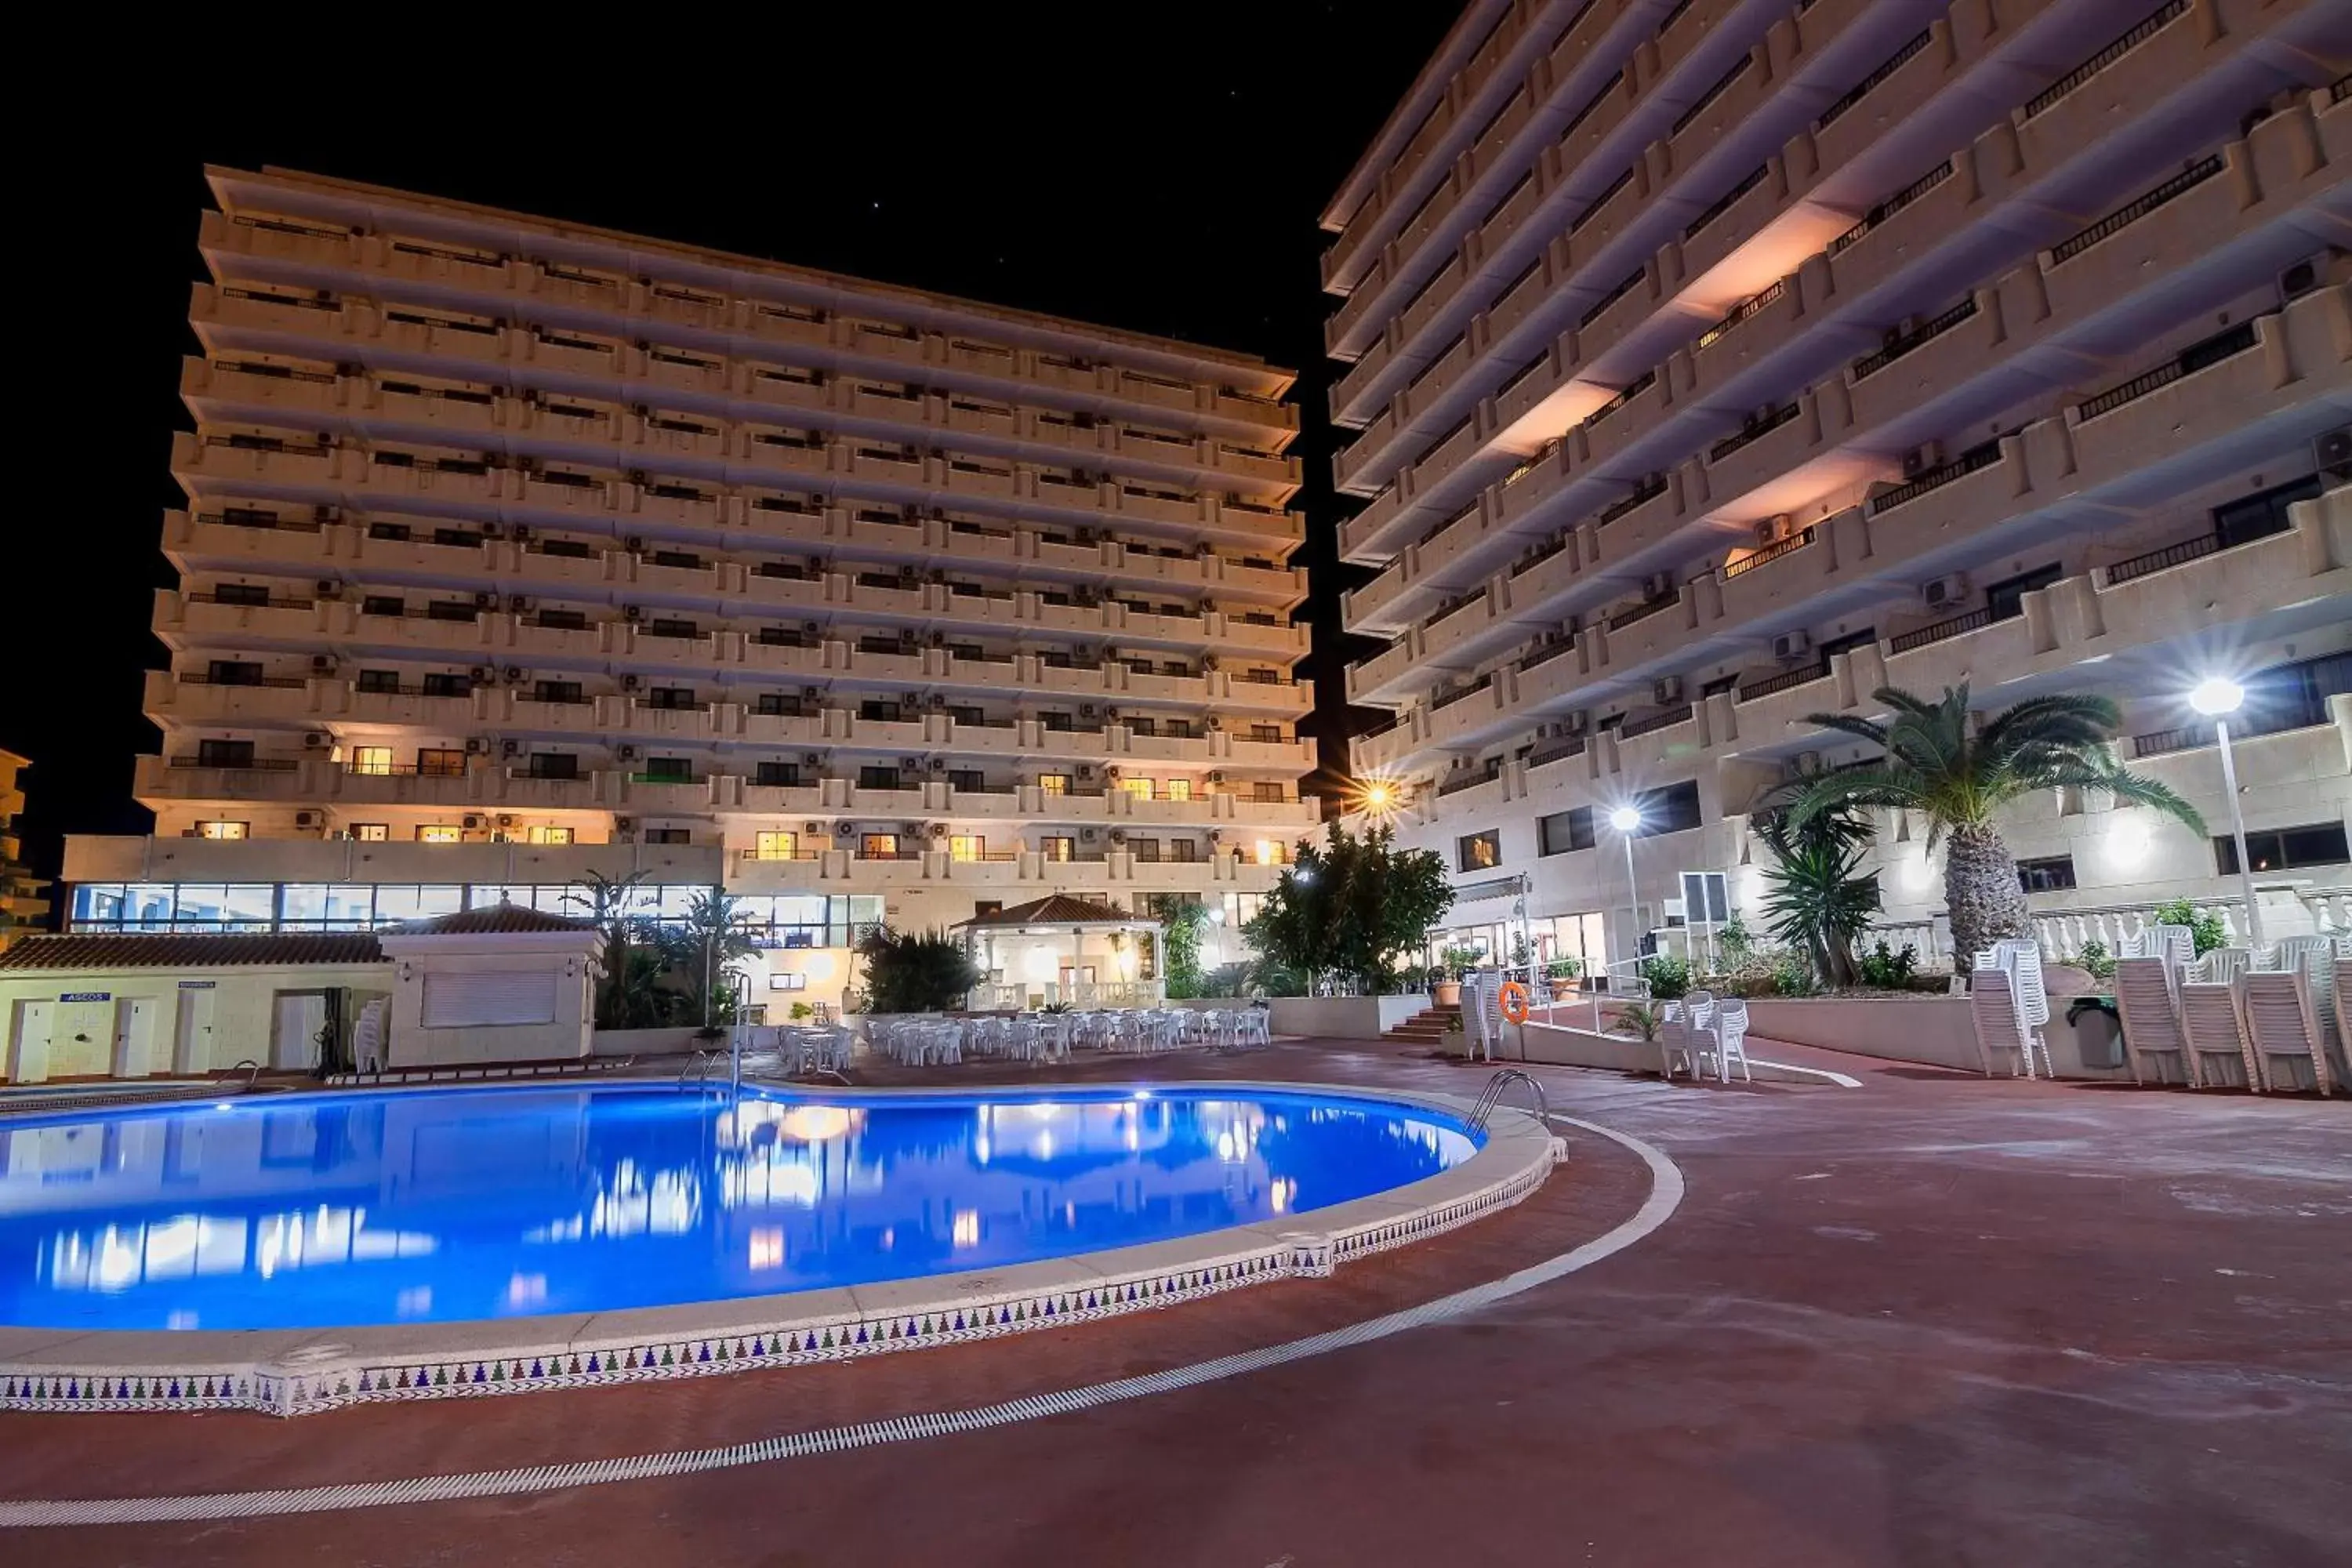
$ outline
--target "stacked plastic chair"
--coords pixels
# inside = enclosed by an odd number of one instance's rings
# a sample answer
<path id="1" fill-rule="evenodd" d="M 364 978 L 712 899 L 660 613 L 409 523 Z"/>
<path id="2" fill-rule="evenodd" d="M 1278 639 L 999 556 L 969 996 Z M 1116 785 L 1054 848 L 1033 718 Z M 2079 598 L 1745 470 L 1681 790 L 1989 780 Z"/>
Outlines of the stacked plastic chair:
<path id="1" fill-rule="evenodd" d="M 1975 972 L 1971 977 L 1972 1005 L 1987 1076 L 1991 1076 L 1995 1060 L 2009 1050 L 2018 1053 L 2021 1077 L 2055 1077 L 2042 1029 L 2050 1018 L 2048 996 L 2042 975 L 2038 944 L 2029 941 L 2005 940 L 1975 955 Z M 1995 998 L 2007 1002 L 2009 1016 L 2005 1024 L 1999 1016 Z M 1974 1001 L 1980 991 L 1986 994 L 1986 1001 Z M 2040 1053 L 2040 1070 L 2037 1076 L 2035 1052 Z"/>
<path id="2" fill-rule="evenodd" d="M 2177 1082 L 2190 1088 L 2199 1087 L 2194 1056 L 2189 1049 L 2177 1008 L 2175 976 L 2169 958 L 2151 955 L 2119 958 L 2114 979 L 2126 1052 L 2137 1084 Z M 2178 1079 L 2166 1076 L 2168 1066 Z"/>
<path id="3" fill-rule="evenodd" d="M 2331 1075 L 2322 1026 L 2305 974 L 2299 969 L 2249 973 L 2240 979 L 2243 1022 L 2251 1052 L 2259 1069 L 2262 1087 L 2271 1091 L 2312 1089 L 2323 1095 L 2329 1093 Z"/>
<path id="4" fill-rule="evenodd" d="M 2178 988 L 2180 1018 L 2200 1087 L 2242 1087 L 2258 1092 L 2262 1087 L 2260 1071 L 2245 1031 L 2236 982 L 2184 978 Z M 2228 972 L 2236 967 L 2234 959 L 2212 963 L 2221 949 L 2207 955 L 2205 973 Z"/>
<path id="5" fill-rule="evenodd" d="M 1969 993 L 1983 1071 L 1988 1078 L 2014 1057 L 2013 1076 L 2032 1076 L 2031 1047 L 2021 1026 L 2011 973 L 1999 965 L 1991 952 L 1979 952 Z"/>
<path id="6" fill-rule="evenodd" d="M 1743 998 L 1727 998 L 1716 1003 L 1710 1029 L 1720 1080 L 1728 1084 L 1732 1060 L 1738 1060 L 1743 1081 L 1753 1081 L 1744 1048 L 1744 1041 L 1748 1025 L 1748 1004 Z"/>

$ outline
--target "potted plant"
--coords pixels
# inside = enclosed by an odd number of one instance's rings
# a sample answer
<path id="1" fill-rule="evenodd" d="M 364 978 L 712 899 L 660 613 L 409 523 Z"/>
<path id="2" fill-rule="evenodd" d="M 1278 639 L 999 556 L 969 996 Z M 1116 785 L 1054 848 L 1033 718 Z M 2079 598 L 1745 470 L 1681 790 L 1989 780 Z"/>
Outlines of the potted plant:
<path id="1" fill-rule="evenodd" d="M 1461 980 L 1478 964 L 1478 954 L 1475 949 L 1464 945 L 1445 948 L 1440 955 L 1439 970 L 1443 976 L 1433 986 L 1433 1000 L 1439 1007 L 1458 1007 L 1461 1001 Z"/>
<path id="2" fill-rule="evenodd" d="M 1557 1002 L 1568 999 L 1573 991 L 1575 983 L 1581 972 L 1581 960 L 1574 957 L 1563 957 L 1553 960 L 1547 967 L 1546 973 L 1552 999 Z"/>

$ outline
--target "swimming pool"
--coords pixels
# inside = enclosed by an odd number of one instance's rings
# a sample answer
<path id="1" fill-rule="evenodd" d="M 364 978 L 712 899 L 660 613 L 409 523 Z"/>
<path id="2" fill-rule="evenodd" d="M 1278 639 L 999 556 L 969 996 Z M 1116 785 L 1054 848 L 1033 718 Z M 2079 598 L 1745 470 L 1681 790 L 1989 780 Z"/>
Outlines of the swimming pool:
<path id="1" fill-rule="evenodd" d="M 1469 1161 L 1479 1142 L 1453 1115 L 1423 1106 L 1335 1094 L 1200 1088 L 968 1096 L 697 1095 L 664 1086 L 352 1092 L 62 1115 L 0 1130 L 0 1325 L 85 1330 L 238 1330 L 442 1322 L 729 1300 L 1057 1258 L 1303 1215 L 1434 1176 Z"/>

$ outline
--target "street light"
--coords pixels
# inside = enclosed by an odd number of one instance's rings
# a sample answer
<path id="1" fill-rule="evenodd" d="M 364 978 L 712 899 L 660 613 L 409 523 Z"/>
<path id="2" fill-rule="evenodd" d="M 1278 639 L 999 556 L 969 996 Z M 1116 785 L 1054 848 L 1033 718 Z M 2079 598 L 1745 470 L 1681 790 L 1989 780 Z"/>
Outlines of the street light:
<path id="1" fill-rule="evenodd" d="M 1622 837 L 1629 895 L 1629 958 L 1638 954 L 1640 937 L 1638 927 L 1638 892 L 1635 879 L 1633 841 L 1643 825 L 1643 815 L 1637 806 L 1629 804 L 1617 806 L 1610 812 L 1607 819 L 1609 826 Z"/>
<path id="2" fill-rule="evenodd" d="M 2259 946 L 2263 941 L 2262 920 L 2255 892 L 2226 717 L 2240 710 L 2245 694 L 2242 686 L 2225 678 L 2213 676 L 2200 682 L 2189 693 L 2188 701 L 2196 711 L 2214 719 L 2225 791 L 2229 805 L 2242 898 L 2246 903 L 2249 942 Z"/>

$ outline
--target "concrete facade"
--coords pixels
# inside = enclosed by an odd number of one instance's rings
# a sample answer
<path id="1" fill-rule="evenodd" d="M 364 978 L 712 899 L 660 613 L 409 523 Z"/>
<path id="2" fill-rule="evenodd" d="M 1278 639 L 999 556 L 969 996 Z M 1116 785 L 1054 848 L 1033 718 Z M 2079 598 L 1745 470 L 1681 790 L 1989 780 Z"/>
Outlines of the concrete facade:
<path id="1" fill-rule="evenodd" d="M 2242 0 L 1696 4 L 1558 4 L 1472 6 L 1327 213 L 1333 418 L 1355 435 L 1335 458 L 1335 482 L 1366 504 L 1339 531 L 1341 555 L 1377 572 L 1343 601 L 1348 627 L 1388 645 L 1349 670 L 1349 698 L 1393 714 L 1354 742 L 1354 771 L 1398 787 L 1400 837 L 1442 853 L 1466 888 L 1525 873 L 1527 918 L 1541 949 L 1612 963 L 1679 912 L 1680 872 L 1721 872 L 1752 917 L 1766 857 L 1746 818 L 1767 790 L 1863 758 L 1806 714 L 1880 715 L 1874 689 L 1969 684 L 1981 710 L 2048 691 L 2103 691 L 2126 709 L 2120 758 L 2179 789 L 2223 836 L 2230 823 L 2211 726 L 2186 708 L 2189 685 L 2224 672 L 2251 692 L 2232 733 L 2267 931 L 2352 929 L 2352 489 L 2351 37 L 2339 7 Z M 2114 937 L 2155 901 L 2188 896 L 2245 923 L 2219 847 L 2142 812 L 2073 798 L 2027 803 L 2003 825 L 2053 952 Z M 1875 853 L 1890 937 L 1942 946 L 1940 860 L 1899 813 L 1883 819 Z M 1459 905 L 1457 935 L 1503 945 L 1509 902 Z M 1608 813 L 1631 803 L 1650 818 L 1630 870 Z"/>
<path id="2" fill-rule="evenodd" d="M 137 794 L 158 816 L 153 839 L 79 839 L 68 849 L 72 929 L 352 929 L 510 899 L 559 910 L 588 872 L 644 873 L 652 915 L 678 889 L 721 885 L 776 931 L 777 974 L 795 999 L 837 1000 L 854 931 L 879 921 L 926 928 L 1061 890 L 1136 904 L 1171 896 L 1223 903 L 1236 922 L 1319 813 L 1297 787 L 1316 756 L 1294 728 L 1314 697 L 1290 672 L 1307 635 L 1289 616 L 1303 596 L 1288 372 L 1240 354 L 322 177 L 214 168 L 183 391 L 197 426 L 173 450 L 187 507 L 166 515 L 163 546 L 182 581 L 157 597 L 154 627 L 173 656 L 145 694 L 165 743 L 138 765 Z"/>

